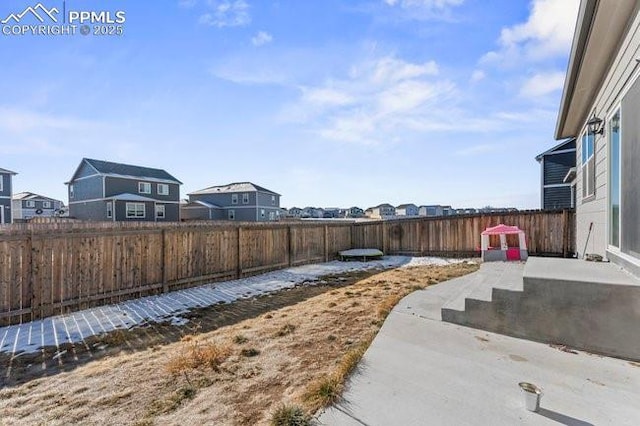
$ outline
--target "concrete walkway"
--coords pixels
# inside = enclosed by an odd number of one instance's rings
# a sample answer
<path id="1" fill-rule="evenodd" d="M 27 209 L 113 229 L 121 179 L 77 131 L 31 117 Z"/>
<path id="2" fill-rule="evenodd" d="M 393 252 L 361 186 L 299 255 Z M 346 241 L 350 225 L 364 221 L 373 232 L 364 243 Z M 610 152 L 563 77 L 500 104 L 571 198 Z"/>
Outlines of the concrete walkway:
<path id="1" fill-rule="evenodd" d="M 320 415 L 319 422 L 323 425 L 501 425 L 527 424 L 534 425 L 640 425 L 640 405 L 637 400 L 640 387 L 640 365 L 618 359 L 602 357 L 583 352 L 569 353 L 548 345 L 509 337 L 440 321 L 440 307 L 460 294 L 461 288 L 483 280 L 482 271 L 416 292 L 405 298 L 391 313 L 348 384 L 343 400 Z M 537 414 L 524 410 L 524 401 L 517 383 L 522 381 L 532 382 L 544 389 L 540 410 Z"/>

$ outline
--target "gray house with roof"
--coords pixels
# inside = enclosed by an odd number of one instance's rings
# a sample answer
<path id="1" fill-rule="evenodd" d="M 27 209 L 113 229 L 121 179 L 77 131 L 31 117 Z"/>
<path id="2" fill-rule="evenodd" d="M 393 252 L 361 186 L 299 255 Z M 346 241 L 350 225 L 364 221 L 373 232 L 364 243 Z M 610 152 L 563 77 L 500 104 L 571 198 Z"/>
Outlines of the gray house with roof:
<path id="1" fill-rule="evenodd" d="M 12 187 L 12 178 L 16 173 L 6 169 L 0 168 L 0 224 L 7 224 L 12 223 L 12 211 L 11 207 Z"/>
<path id="2" fill-rule="evenodd" d="M 62 215 L 66 212 L 62 201 L 51 198 L 30 192 L 22 192 L 12 195 L 12 213 L 14 222 L 25 221 L 37 217 L 57 217 Z"/>
<path id="3" fill-rule="evenodd" d="M 182 206 L 182 217 L 186 220 L 228 220 L 258 222 L 279 220 L 284 213 L 280 206 L 280 194 L 250 182 L 238 182 L 217 186 L 213 186 L 188 194 L 189 198 L 188 203 Z"/>
<path id="4" fill-rule="evenodd" d="M 541 206 L 543 210 L 554 209 L 575 208 L 575 181 L 571 178 L 575 175 L 576 157 L 576 138 L 570 138 L 558 144 L 534 158 L 541 164 Z"/>
<path id="5" fill-rule="evenodd" d="M 77 219 L 97 221 L 180 221 L 180 210 L 179 206 L 181 182 L 164 170 L 154 168 L 83 158 L 69 182 L 64 183 L 68 186 L 69 216 Z"/>

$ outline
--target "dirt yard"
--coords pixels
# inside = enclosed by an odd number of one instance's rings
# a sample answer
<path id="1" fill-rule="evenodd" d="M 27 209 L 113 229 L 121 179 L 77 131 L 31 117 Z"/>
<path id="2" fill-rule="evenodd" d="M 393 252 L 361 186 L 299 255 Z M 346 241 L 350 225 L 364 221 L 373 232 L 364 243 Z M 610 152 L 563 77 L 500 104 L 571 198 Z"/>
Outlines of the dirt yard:
<path id="1" fill-rule="evenodd" d="M 404 295 L 432 284 L 475 271 L 479 265 L 467 262 L 445 266 L 430 266 L 394 269 L 373 275 L 369 272 L 325 278 L 327 285 L 303 286 L 270 295 L 195 311 L 185 326 L 158 324 L 127 331 L 117 331 L 84 344 L 68 348 L 63 356 L 54 357 L 50 351 L 16 358 L 10 371 L 3 371 L 4 386 L 0 392 L 0 425 L 40 424 L 55 425 L 80 424 L 103 425 L 107 424 L 162 425 L 206 424 L 239 425 L 269 424 L 277 408 L 299 407 L 309 415 L 338 396 L 345 378 L 353 369 L 390 310 Z"/>

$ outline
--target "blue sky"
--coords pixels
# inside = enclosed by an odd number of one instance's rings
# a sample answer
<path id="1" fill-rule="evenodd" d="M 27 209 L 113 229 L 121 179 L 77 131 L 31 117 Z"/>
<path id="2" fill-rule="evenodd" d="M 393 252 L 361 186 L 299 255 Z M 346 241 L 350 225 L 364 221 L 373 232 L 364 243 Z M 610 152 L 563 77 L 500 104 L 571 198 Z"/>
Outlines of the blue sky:
<path id="1" fill-rule="evenodd" d="M 67 9 L 126 11 L 123 36 L 0 36 L 0 49 L 3 58 L 0 75 L 0 167 L 15 170 L 14 192 L 31 191 L 67 201 L 65 185 L 83 156 L 166 169 L 183 182 L 182 194 L 213 185 L 248 180 L 283 194 L 282 206 L 369 206 L 381 203 L 451 204 L 456 207 L 507 206 L 539 208 L 540 170 L 534 156 L 554 145 L 553 133 L 579 0 L 363 0 L 283 1 L 256 0 L 66 1 Z M 36 3 L 10 0 L 0 4 L 0 19 Z M 43 0 L 45 7 L 60 7 L 62 1 Z"/>

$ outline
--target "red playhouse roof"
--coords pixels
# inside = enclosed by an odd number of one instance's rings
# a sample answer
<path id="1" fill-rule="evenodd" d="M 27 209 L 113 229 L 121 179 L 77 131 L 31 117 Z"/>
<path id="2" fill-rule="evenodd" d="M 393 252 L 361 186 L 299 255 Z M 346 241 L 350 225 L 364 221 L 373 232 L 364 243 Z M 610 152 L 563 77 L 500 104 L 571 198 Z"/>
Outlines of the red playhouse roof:
<path id="1" fill-rule="evenodd" d="M 485 229 L 482 233 L 482 235 L 491 235 L 512 234 L 518 234 L 524 232 L 516 226 L 508 226 L 503 224 L 499 224 L 499 225 Z"/>

